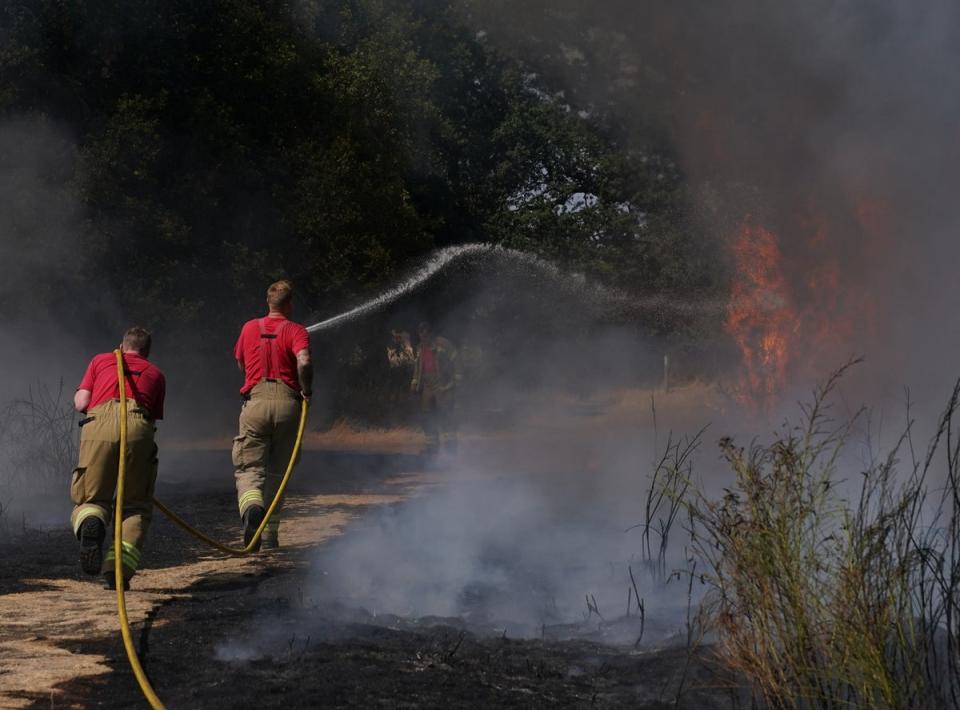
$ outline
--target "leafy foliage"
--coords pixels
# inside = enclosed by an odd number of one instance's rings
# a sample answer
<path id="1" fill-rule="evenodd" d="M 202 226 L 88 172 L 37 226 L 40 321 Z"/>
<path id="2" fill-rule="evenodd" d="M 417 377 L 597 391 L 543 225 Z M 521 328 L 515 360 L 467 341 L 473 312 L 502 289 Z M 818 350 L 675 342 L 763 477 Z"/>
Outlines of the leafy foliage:
<path id="1" fill-rule="evenodd" d="M 684 263 L 679 173 L 667 155 L 632 156 L 600 125 L 579 114 L 515 61 L 500 56 L 460 22 L 446 3 L 369 0 L 244 0 L 95 2 L 70 5 L 39 0 L 11 0 L 0 9 L 0 116 L 53 118 L 77 139 L 80 156 L 67 176 L 58 175 L 56 186 L 78 198 L 87 219 L 76 227 L 85 280 L 110 284 L 123 311 L 156 327 L 202 322 L 201 311 L 213 307 L 237 320 L 257 301 L 264 281 L 282 274 L 296 279 L 312 310 L 327 310 L 383 284 L 410 259 L 435 246 L 480 239 L 536 251 L 623 286 L 674 288 L 690 283 L 689 265 Z"/>

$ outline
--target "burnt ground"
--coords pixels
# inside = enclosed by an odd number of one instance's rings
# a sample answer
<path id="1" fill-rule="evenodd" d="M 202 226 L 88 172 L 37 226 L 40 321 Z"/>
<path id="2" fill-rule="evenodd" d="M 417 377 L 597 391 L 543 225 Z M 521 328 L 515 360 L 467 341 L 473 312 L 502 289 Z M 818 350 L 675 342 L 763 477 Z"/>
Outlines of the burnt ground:
<path id="1" fill-rule="evenodd" d="M 157 516 L 144 555 L 144 567 L 127 598 L 133 633 L 144 666 L 160 697 L 170 708 L 321 707 L 549 707 L 730 708 L 733 699 L 709 665 L 709 650 L 691 655 L 682 647 L 636 649 L 584 640 L 516 639 L 471 628 L 459 619 L 407 619 L 315 602 L 304 593 L 311 557 L 325 541 L 348 530 L 350 521 L 379 506 L 396 505 L 443 475 L 442 469 L 426 473 L 418 456 L 306 453 L 288 500 L 282 550 L 242 559 L 222 559 Z M 48 531 L 8 531 L 0 556 L 0 707 L 147 707 L 128 667 L 118 631 L 113 594 L 78 574 L 75 542 L 66 526 Z M 237 542 L 239 537 L 230 474 L 215 479 L 186 476 L 165 480 L 156 494 L 217 538 Z M 222 451 L 192 459 L 197 471 L 223 469 Z"/>

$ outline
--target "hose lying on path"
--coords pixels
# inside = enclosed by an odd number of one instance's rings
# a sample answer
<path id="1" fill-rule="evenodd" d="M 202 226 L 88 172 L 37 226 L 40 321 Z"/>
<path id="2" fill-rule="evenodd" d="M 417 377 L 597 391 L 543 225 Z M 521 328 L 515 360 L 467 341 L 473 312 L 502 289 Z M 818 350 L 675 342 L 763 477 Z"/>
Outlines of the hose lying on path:
<path id="1" fill-rule="evenodd" d="M 119 553 L 122 548 L 122 530 L 124 486 L 127 440 L 127 401 L 124 372 L 124 364 L 121 350 L 115 350 L 120 405 L 119 410 L 119 457 L 114 524 L 114 581 L 116 586 L 118 614 L 124 647 L 133 672 L 144 696 L 154 710 L 164 710 L 164 706 L 155 692 L 145 674 L 133 644 L 125 601 L 122 559 Z M 232 556 L 246 556 L 255 550 L 272 514 L 276 511 L 289 480 L 301 446 L 308 408 L 307 400 L 303 400 L 297 436 L 289 462 L 276 494 L 254 536 L 244 548 L 234 548 L 221 544 L 190 525 L 154 497 L 154 504 L 178 526 L 219 551 Z"/>

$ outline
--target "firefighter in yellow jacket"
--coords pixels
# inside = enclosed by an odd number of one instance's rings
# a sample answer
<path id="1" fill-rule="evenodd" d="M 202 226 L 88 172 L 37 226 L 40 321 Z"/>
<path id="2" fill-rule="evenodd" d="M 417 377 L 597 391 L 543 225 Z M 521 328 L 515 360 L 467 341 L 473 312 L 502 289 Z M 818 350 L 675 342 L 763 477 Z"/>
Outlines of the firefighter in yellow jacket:
<path id="1" fill-rule="evenodd" d="M 457 430 L 455 418 L 455 404 L 456 388 L 461 378 L 457 350 L 449 340 L 433 333 L 429 323 L 420 323 L 418 331 L 419 339 L 410 391 L 419 395 L 423 426 L 427 441 L 427 453 L 435 452 L 441 446 L 449 451 L 457 448 Z"/>
<path id="2" fill-rule="evenodd" d="M 119 422 L 119 393 L 116 358 L 113 352 L 98 354 L 91 360 L 74 397 L 75 409 L 87 415 L 80 421 L 81 431 L 78 463 L 71 480 L 71 499 L 75 506 L 71 516 L 72 527 L 80 543 L 80 561 L 82 570 L 90 575 L 103 574 L 107 588 L 114 588 L 116 552 L 111 546 L 101 567 L 102 549 L 107 526 L 110 520 L 117 481 L 120 451 Z M 154 441 L 155 421 L 162 419 L 165 394 L 165 376 L 157 367 L 148 361 L 151 345 L 151 334 L 143 328 L 133 327 L 124 334 L 121 346 L 128 403 L 124 519 L 113 523 L 122 525 L 122 549 L 120 553 L 125 589 L 138 568 L 144 541 L 152 517 L 153 495 L 157 473 L 157 447 Z"/>

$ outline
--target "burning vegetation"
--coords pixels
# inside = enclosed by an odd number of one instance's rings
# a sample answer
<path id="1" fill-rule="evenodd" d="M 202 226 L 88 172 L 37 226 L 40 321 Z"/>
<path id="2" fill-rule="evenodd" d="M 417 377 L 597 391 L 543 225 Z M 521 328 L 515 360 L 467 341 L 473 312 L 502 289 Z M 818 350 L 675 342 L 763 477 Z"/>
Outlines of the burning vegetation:
<path id="1" fill-rule="evenodd" d="M 876 334 L 876 305 L 866 282 L 866 273 L 877 267 L 882 254 L 891 252 L 889 241 L 891 218 L 885 202 L 865 197 L 855 197 L 847 213 L 836 219 L 808 204 L 805 216 L 792 220 L 792 226 L 777 233 L 750 214 L 742 220 L 731 242 L 734 272 L 723 328 L 736 344 L 740 354 L 740 366 L 733 390 L 737 402 L 767 412 L 778 402 L 790 382 L 814 382 L 823 379 L 843 361 L 859 355 Z M 785 241 L 779 234 L 790 235 Z"/>
<path id="2" fill-rule="evenodd" d="M 734 245 L 736 273 L 730 297 L 725 328 L 739 347 L 742 357 L 742 374 L 736 390 L 736 397 L 742 402 L 768 402 L 781 391 L 785 383 L 790 354 L 790 341 L 795 331 L 797 320 L 786 278 L 783 272 L 783 257 L 775 236 L 748 217 L 742 225 Z"/>
<path id="3" fill-rule="evenodd" d="M 718 659 L 731 688 L 773 707 L 960 707 L 960 390 L 954 390 L 926 456 L 915 454 L 912 423 L 889 455 L 851 456 L 859 419 L 834 421 L 828 409 L 838 364 L 864 354 L 878 371 L 916 355 L 931 390 L 954 376 L 957 344 L 938 341 L 957 308 L 954 197 L 959 180 L 956 94 L 959 11 L 943 0 L 906 8 L 892 0 L 779 4 L 569 0 L 418 2 L 237 0 L 211 11 L 205 3 L 57 3 L 9 0 L 0 10 L 0 170 L 0 254 L 9 264 L 0 295 L 4 364 L 23 378 L 27 359 L 46 375 L 73 372 L 78 351 L 100 349 L 121 314 L 149 321 L 175 388 L 170 434 L 215 437 L 235 414 L 230 345 L 266 274 L 294 278 L 325 361 L 311 424 L 391 425 L 388 454 L 363 441 L 315 462 L 316 488 L 288 505 L 300 549 L 252 562 L 261 578 L 289 573 L 280 591 L 247 595 L 253 570 L 235 578 L 181 541 L 156 557 L 140 645 L 166 689 L 183 685 L 181 704 L 244 705 L 253 677 L 282 703 L 448 705 L 451 677 L 462 706 L 553 704 L 663 707 L 645 669 L 665 660 L 677 706 L 704 707 L 687 675 L 691 660 Z M 22 660 L 114 654 L 113 620 L 68 569 L 58 543 L 17 539 L 1 549 L 0 632 L 39 631 L 0 659 L 0 684 L 20 682 Z M 384 336 L 427 318 L 458 346 L 466 374 L 456 410 L 466 445 L 448 459 L 420 458 L 408 374 L 384 363 Z M 75 461 L 75 418 L 60 390 L 39 388 L 0 413 L 0 513 L 48 480 L 59 490 Z M 769 442 L 744 449 L 724 437 L 722 467 L 702 463 L 709 437 L 780 417 L 786 397 L 825 379 L 829 384 Z M 97 667 L 75 691 L 78 705 L 104 701 L 128 707 L 137 695 L 124 671 Z M 229 483 L 212 477 L 202 490 L 177 491 L 213 527 L 234 516 Z M 285 634 L 262 645 L 264 658 L 231 653 L 210 663 L 211 638 L 226 646 L 248 627 L 251 647 L 264 640 L 255 618 L 275 618 Z M 65 598 L 105 619 L 99 638 L 84 624 L 54 626 L 49 610 Z M 347 527 L 356 485 L 375 489 L 383 517 Z M 690 401 L 663 444 L 661 394 Z M 735 400 L 708 431 L 683 437 L 720 409 L 721 389 Z M 301 587 L 335 593 L 342 606 L 305 603 Z M 900 388 L 915 374 L 899 366 L 883 373 L 883 388 Z M 610 413 L 625 390 L 644 405 Z M 46 687 L 16 691 L 36 704 L 48 701 Z M 652 445 L 636 434 L 652 414 Z M 426 267 L 403 282 L 406 268 L 425 259 Z M 393 501 L 398 484 L 418 500 Z M 228 471 L 226 455 L 203 470 Z M 378 487 L 356 475 L 366 465 Z"/>

